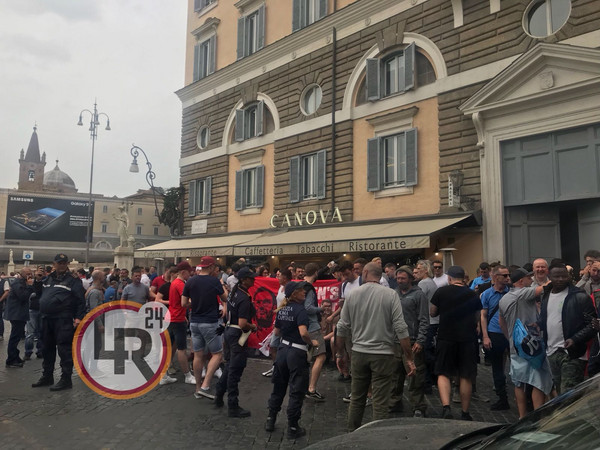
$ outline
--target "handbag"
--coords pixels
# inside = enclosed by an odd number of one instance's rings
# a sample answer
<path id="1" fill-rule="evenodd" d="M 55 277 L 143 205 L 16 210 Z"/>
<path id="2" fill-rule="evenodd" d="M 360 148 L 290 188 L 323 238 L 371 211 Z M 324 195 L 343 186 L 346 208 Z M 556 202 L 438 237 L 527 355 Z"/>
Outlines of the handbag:
<path id="1" fill-rule="evenodd" d="M 536 369 L 540 369 L 544 362 L 546 356 L 545 345 L 543 340 L 535 327 L 526 327 L 519 318 L 517 319 L 514 326 L 512 336 L 515 348 L 519 356 L 528 361 L 528 363 Z"/>

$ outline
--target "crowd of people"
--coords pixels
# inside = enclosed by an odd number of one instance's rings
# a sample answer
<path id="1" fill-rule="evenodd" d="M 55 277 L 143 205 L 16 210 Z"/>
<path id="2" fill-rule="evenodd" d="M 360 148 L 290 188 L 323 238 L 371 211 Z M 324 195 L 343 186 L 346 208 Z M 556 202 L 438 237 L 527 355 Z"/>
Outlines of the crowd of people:
<path id="1" fill-rule="evenodd" d="M 491 366 L 496 399 L 490 410 L 510 409 L 506 372 L 507 364 L 520 416 L 600 371 L 597 301 L 600 297 L 600 251 L 586 251 L 584 268 L 578 275 L 562 260 L 537 259 L 522 267 L 482 262 L 472 282 L 461 266 L 444 267 L 441 261 L 420 260 L 414 265 L 383 264 L 381 258 L 333 261 L 321 268 L 316 262 L 272 270 L 267 265 L 252 267 L 242 259 L 223 270 L 210 255 L 203 257 L 195 268 L 187 261 L 168 265 L 160 276 L 154 268 L 111 269 L 69 272 L 67 255 L 57 254 L 52 267 L 23 268 L 12 281 L 3 282 L 4 318 L 12 323 L 5 366 L 18 369 L 34 354 L 43 360 L 43 375 L 32 387 L 48 386 L 55 391 L 72 388 L 72 334 L 86 312 L 105 302 L 124 300 L 142 303 L 157 301 L 168 307 L 170 316 L 169 332 L 176 350 L 169 370 L 160 381 L 161 385 L 177 382 L 176 367 L 182 372 L 184 382 L 195 386 L 194 396 L 213 400 L 215 407 L 224 407 L 227 394 L 228 417 L 245 418 L 252 413 L 239 405 L 239 388 L 247 361 L 247 338 L 268 320 L 272 331 L 265 339 L 274 365 L 261 375 L 272 378 L 273 388 L 268 404 L 265 430 L 273 432 L 286 392 L 289 397 L 287 412 L 287 436 L 294 439 L 306 433 L 299 423 L 304 400 L 327 401 L 317 388 L 325 365 L 335 365 L 340 382 L 351 383 L 351 393 L 343 400 L 349 403 L 348 430 L 360 427 L 366 407 L 372 406 L 374 421 L 403 410 L 405 387 L 413 417 L 427 417 L 426 395 L 438 390 L 442 418 L 456 418 L 450 407 L 454 396 L 461 404 L 459 419 L 472 420 L 469 409 L 476 383 L 479 357 Z M 257 277 L 276 277 L 279 283 L 275 306 L 267 300 L 267 311 L 257 320 L 258 291 L 253 288 Z M 339 281 L 339 300 L 319 299 L 314 284 L 323 278 Z M 62 374 L 56 385 L 53 378 L 57 350 Z M 18 344 L 24 338 L 26 352 L 21 360 Z"/>

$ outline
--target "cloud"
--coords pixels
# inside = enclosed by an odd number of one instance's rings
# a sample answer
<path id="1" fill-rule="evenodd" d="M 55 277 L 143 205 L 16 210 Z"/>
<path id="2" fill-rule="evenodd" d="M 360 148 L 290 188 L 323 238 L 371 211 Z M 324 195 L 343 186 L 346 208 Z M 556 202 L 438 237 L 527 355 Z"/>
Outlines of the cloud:
<path id="1" fill-rule="evenodd" d="M 2 51 L 4 62 L 6 64 L 38 67 L 43 66 L 49 63 L 65 63 L 70 61 L 71 57 L 70 53 L 65 46 L 57 45 L 55 43 L 28 35 L 11 35 L 7 36 L 3 36 L 0 42 L 0 51 Z"/>
<path id="2" fill-rule="evenodd" d="M 3 10 L 10 9 L 18 13 L 30 15 L 39 15 L 47 13 L 54 14 L 68 21 L 96 21 L 101 17 L 99 4 L 102 3 L 95 0 L 25 0 L 27 1 L 0 0 L 0 6 Z"/>

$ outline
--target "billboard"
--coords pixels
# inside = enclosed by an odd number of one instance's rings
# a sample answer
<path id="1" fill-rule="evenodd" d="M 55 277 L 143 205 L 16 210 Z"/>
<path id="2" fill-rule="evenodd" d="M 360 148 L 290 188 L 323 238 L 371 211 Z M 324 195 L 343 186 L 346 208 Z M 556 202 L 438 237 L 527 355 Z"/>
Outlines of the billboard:
<path id="1" fill-rule="evenodd" d="M 9 195 L 8 200 L 5 239 L 14 239 L 41 241 L 86 242 L 88 200 L 70 199 L 47 198 L 24 195 Z M 91 215 L 91 226 L 93 227 L 94 202 L 92 202 Z M 93 236 L 93 228 L 89 233 Z"/>

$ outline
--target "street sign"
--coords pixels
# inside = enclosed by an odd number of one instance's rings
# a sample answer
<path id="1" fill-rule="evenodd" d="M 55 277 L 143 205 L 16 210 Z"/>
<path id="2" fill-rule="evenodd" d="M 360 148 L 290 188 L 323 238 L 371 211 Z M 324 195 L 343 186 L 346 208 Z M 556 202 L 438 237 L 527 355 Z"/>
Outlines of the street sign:
<path id="1" fill-rule="evenodd" d="M 23 260 L 29 261 L 33 260 L 34 254 L 34 253 L 35 252 L 26 250 L 24 251 L 23 252 Z"/>

